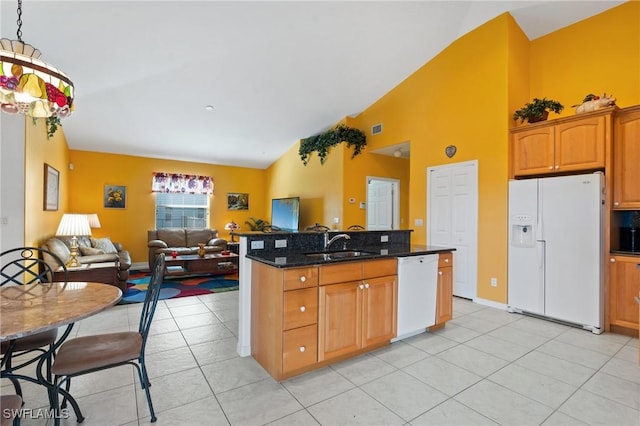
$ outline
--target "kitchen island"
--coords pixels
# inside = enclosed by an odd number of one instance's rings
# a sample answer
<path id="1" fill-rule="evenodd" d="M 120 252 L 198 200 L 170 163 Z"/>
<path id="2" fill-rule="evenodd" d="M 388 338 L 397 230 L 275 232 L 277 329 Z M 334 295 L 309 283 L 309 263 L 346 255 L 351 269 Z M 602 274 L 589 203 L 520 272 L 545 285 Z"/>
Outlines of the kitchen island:
<path id="1" fill-rule="evenodd" d="M 340 241 L 333 250 L 324 250 L 322 233 L 253 233 L 240 235 L 240 290 L 238 352 L 241 356 L 252 355 L 275 379 L 280 380 L 387 345 L 396 334 L 397 290 L 397 258 L 402 256 L 441 253 L 449 253 L 448 262 L 452 262 L 452 248 L 409 244 L 409 231 L 348 231 L 347 247 Z M 331 237 L 341 234 L 331 231 Z"/>

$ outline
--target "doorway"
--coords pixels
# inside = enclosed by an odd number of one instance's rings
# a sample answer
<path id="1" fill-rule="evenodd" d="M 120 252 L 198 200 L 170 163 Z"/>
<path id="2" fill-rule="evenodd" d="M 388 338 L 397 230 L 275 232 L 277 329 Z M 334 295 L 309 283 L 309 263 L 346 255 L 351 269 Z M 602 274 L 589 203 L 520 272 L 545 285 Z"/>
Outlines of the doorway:
<path id="1" fill-rule="evenodd" d="M 374 177 L 366 177 L 367 191 L 367 197 L 366 202 L 367 216 L 366 230 L 388 230 L 399 229 L 399 187 L 400 183 L 397 179 Z"/>
<path id="2" fill-rule="evenodd" d="M 431 167 L 427 168 L 427 241 L 428 245 L 454 247 L 454 279 L 453 294 L 457 296 L 472 299 L 476 297 L 477 291 L 477 244 L 478 212 L 478 161 L 473 161 Z"/>

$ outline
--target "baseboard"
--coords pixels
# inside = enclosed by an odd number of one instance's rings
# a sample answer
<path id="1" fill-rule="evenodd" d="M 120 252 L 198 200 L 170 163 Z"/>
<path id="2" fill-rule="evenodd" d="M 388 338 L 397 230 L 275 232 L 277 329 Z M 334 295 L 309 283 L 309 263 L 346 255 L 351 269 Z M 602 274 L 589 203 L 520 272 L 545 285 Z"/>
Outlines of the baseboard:
<path id="1" fill-rule="evenodd" d="M 490 307 L 507 311 L 507 304 L 503 303 L 496 302 L 491 300 L 479 298 L 475 298 L 474 297 L 473 302 L 478 304 Z"/>

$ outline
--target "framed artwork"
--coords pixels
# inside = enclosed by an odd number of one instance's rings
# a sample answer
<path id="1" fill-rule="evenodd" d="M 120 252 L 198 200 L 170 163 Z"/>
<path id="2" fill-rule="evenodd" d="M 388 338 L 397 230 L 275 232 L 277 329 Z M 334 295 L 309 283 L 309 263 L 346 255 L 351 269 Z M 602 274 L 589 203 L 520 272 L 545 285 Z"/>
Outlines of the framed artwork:
<path id="1" fill-rule="evenodd" d="M 126 186 L 116 185 L 105 185 L 104 190 L 104 208 L 108 208 L 123 209 L 126 207 L 126 200 L 127 196 L 126 191 Z"/>
<path id="2" fill-rule="evenodd" d="M 229 210 L 249 210 L 249 194 L 245 193 L 227 193 L 228 207 Z"/>
<path id="3" fill-rule="evenodd" d="M 46 211 L 57 211 L 59 207 L 59 171 L 46 163 L 44 165 L 44 181 L 43 192 L 44 196 L 43 209 Z"/>

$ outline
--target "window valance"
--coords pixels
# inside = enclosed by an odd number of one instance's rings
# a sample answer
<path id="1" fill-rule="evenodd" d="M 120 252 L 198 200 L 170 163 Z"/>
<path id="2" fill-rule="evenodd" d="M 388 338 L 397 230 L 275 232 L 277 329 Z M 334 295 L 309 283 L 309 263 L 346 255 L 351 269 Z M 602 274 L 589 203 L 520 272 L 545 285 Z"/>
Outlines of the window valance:
<path id="1" fill-rule="evenodd" d="M 203 176 L 179 174 L 165 173 L 156 172 L 153 173 L 152 192 L 173 193 L 187 193 L 212 195 L 214 187 L 212 177 L 208 176 Z"/>

